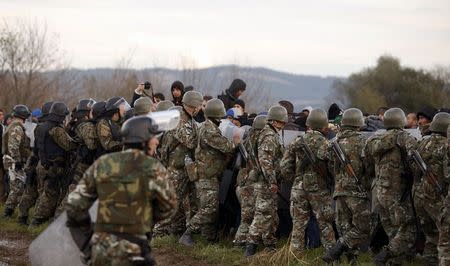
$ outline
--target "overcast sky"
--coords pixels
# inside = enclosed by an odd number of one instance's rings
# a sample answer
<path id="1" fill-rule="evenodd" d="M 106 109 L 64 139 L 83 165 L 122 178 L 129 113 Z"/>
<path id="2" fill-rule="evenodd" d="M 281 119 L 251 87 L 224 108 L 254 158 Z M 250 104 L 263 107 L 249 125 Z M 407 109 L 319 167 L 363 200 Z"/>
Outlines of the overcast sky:
<path id="1" fill-rule="evenodd" d="M 207 0 L 203 1 L 185 0 L 172 1 L 116 0 L 78 0 L 74 1 L 58 0 L 0 0 L 0 17 L 8 22 L 20 19 L 44 21 L 50 31 L 59 34 L 61 48 L 65 50 L 71 59 L 72 66 L 84 68 L 97 67 L 114 67 L 121 58 L 132 54 L 131 67 L 137 68 L 158 66 L 179 67 L 185 62 L 195 61 L 198 67 L 234 63 L 253 66 L 262 66 L 300 74 L 347 75 L 364 67 L 375 64 L 376 59 L 380 54 L 388 53 L 400 58 L 403 64 L 416 67 L 428 68 L 437 64 L 450 65 L 450 0 L 395 0 L 285 1 Z"/>

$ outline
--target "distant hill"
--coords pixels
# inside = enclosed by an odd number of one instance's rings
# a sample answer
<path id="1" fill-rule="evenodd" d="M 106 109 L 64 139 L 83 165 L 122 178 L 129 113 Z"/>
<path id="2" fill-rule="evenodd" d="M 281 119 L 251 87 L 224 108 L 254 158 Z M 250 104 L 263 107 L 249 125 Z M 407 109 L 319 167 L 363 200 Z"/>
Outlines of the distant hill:
<path id="1" fill-rule="evenodd" d="M 251 91 L 259 90 L 264 94 L 270 94 L 270 98 L 275 101 L 283 100 L 289 100 L 294 104 L 296 111 L 305 105 L 320 106 L 325 104 L 324 100 L 330 94 L 333 82 L 337 79 L 343 78 L 330 76 L 325 77 L 310 75 L 295 74 L 283 72 L 261 67 L 242 67 L 234 65 L 224 65 L 198 69 L 185 69 L 149 68 L 137 70 L 128 70 L 124 69 L 119 71 L 128 72 L 132 71 L 138 80 L 149 80 L 154 84 L 155 90 L 163 92 L 169 97 L 168 89 L 174 80 L 180 80 L 186 85 L 192 85 L 201 91 L 211 95 L 216 96 L 229 86 L 229 85 L 234 78 L 240 78 L 247 82 L 247 88 Z M 117 70 L 105 68 L 97 68 L 84 70 L 76 69 L 70 70 L 76 72 L 78 78 L 90 76 L 99 79 L 104 79 L 109 77 Z"/>

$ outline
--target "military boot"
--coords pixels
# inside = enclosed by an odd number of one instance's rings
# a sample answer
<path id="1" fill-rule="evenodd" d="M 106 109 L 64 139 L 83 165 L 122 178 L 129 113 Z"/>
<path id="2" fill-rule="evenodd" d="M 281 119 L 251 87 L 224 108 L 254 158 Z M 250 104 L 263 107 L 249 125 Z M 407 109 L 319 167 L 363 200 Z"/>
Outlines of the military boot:
<path id="1" fill-rule="evenodd" d="M 4 211 L 4 213 L 2 217 L 5 218 L 9 218 L 13 215 L 14 211 L 13 209 L 9 208 L 5 208 Z"/>
<path id="2" fill-rule="evenodd" d="M 180 238 L 178 242 L 183 245 L 191 247 L 195 245 L 195 244 L 192 238 L 192 234 L 188 228 Z"/>
<path id="3" fill-rule="evenodd" d="M 246 246 L 244 256 L 246 257 L 250 257 L 254 255 L 255 255 L 257 247 L 257 245 L 252 243 L 247 243 Z"/>
<path id="4" fill-rule="evenodd" d="M 23 225 L 27 225 L 28 223 L 28 216 L 19 216 L 17 222 L 18 224 Z"/>
<path id="5" fill-rule="evenodd" d="M 392 258 L 394 258 L 394 256 L 390 250 L 386 248 L 383 248 L 381 252 L 376 255 L 373 260 L 374 260 L 374 264 L 377 266 L 381 266 L 386 265 L 387 262 Z"/>
<path id="6" fill-rule="evenodd" d="M 338 241 L 335 245 L 326 251 L 322 258 L 326 263 L 330 263 L 334 261 L 339 260 L 340 256 L 346 251 L 348 250 L 348 248 L 345 244 L 340 241 Z"/>

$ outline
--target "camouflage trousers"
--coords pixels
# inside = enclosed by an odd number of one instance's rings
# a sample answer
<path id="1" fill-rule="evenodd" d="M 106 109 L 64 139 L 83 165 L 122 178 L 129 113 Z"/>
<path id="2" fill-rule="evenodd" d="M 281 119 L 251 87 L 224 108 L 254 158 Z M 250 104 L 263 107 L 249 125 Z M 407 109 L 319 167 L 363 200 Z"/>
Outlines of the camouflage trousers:
<path id="1" fill-rule="evenodd" d="M 300 182 L 292 187 L 290 211 L 293 223 L 293 227 L 291 235 L 291 248 L 298 251 L 304 250 L 306 245 L 305 240 L 305 234 L 309 219 L 312 213 L 316 218 L 319 226 L 321 242 L 325 248 L 330 248 L 335 242 L 335 238 L 332 224 L 334 219 L 334 211 L 331 204 L 332 203 L 330 192 L 326 191 L 320 191 L 308 192 L 304 190 L 302 182 Z"/>
<path id="2" fill-rule="evenodd" d="M 23 193 L 18 207 L 19 211 L 19 217 L 28 217 L 29 209 L 36 205 L 38 199 L 40 194 L 42 194 L 43 190 L 43 182 L 45 178 L 46 173 L 44 168 L 39 162 L 36 168 L 36 182 L 30 185 L 26 185 L 25 189 Z"/>
<path id="3" fill-rule="evenodd" d="M 106 233 L 100 232 L 102 233 L 94 233 L 91 240 L 92 247 L 91 250 L 92 254 L 91 261 L 91 265 L 95 266 L 112 265 L 125 265 L 123 266 L 132 265 L 137 265 L 136 263 L 139 259 L 143 259 L 141 255 L 141 250 L 140 246 L 127 240 L 121 239 L 116 236 L 112 234 Z"/>
<path id="4" fill-rule="evenodd" d="M 444 210 L 442 214 L 441 215 L 439 225 L 440 223 L 439 236 L 438 247 L 439 261 L 439 265 L 442 266 L 446 266 L 450 265 L 450 205 L 448 205 L 449 200 L 447 198 L 447 204 L 443 210 Z M 450 195 L 447 195 L 447 197 L 450 197 Z"/>
<path id="5" fill-rule="evenodd" d="M 81 179 L 84 173 L 89 167 L 89 165 L 81 163 L 78 163 L 75 168 L 75 171 L 73 175 L 73 179 L 71 184 L 69 185 L 67 189 L 62 188 L 60 198 L 62 198 L 59 202 L 58 206 L 55 212 L 55 217 L 59 216 L 65 209 L 66 207 L 68 196 L 73 190 L 75 190 L 76 186 Z"/>
<path id="6" fill-rule="evenodd" d="M 416 229 L 415 230 L 414 220 L 411 202 L 407 199 L 405 202 L 400 202 L 400 195 L 392 195 L 384 188 L 380 188 L 377 192 L 377 205 L 382 225 L 389 238 L 388 248 L 395 256 L 399 257 L 413 248 L 414 244 Z"/>
<path id="7" fill-rule="evenodd" d="M 216 236 L 216 231 L 215 227 L 218 215 L 219 201 L 219 181 L 215 178 L 210 179 L 200 179 L 195 183 L 196 187 L 196 191 L 198 199 L 198 211 L 194 215 L 189 221 L 187 226 L 190 231 L 194 233 L 197 233 L 201 231 L 203 236 L 209 240 L 214 240 Z"/>
<path id="8" fill-rule="evenodd" d="M 3 163 L 1 161 L 0 163 L 0 203 L 4 203 L 6 201 L 7 197 L 7 191 L 6 182 L 7 182 L 6 178 L 7 178 L 6 172 L 3 167 Z"/>
<path id="9" fill-rule="evenodd" d="M 197 199 L 196 194 L 195 183 L 190 181 L 185 170 L 186 169 L 172 169 L 168 169 L 169 174 L 169 178 L 173 186 L 177 196 L 177 200 L 179 205 L 178 209 L 174 216 L 169 219 L 160 222 L 156 224 L 154 230 L 153 229 L 154 236 L 160 236 L 164 235 L 169 234 L 181 235 L 186 229 L 186 224 L 194 215 L 197 211 Z"/>
<path id="10" fill-rule="evenodd" d="M 340 242 L 344 243 L 352 250 L 356 250 L 369 239 L 370 229 L 370 224 L 371 216 L 369 203 L 368 199 L 348 196 L 340 196 L 336 198 L 336 224 L 340 237 Z"/>
<path id="11" fill-rule="evenodd" d="M 442 204 L 442 200 L 436 199 L 431 200 L 416 195 L 414 198 L 414 202 L 416 210 L 417 215 L 426 238 L 425 247 L 423 252 L 423 256 L 426 261 L 428 265 L 438 265 L 438 252 L 437 247 L 439 239 L 439 233 L 440 223 L 439 219 L 441 214 Z"/>
<path id="12" fill-rule="evenodd" d="M 277 204 L 278 196 L 270 191 L 269 185 L 263 182 L 257 182 L 254 189 L 255 195 L 255 212 L 253 220 L 250 226 L 248 235 L 247 239 L 247 243 L 259 244 L 262 239 L 263 244 L 267 246 L 276 244 L 277 240 L 275 235 L 278 224 Z"/>
<path id="13" fill-rule="evenodd" d="M 255 204 L 254 185 L 248 185 L 241 187 L 239 185 L 236 189 L 236 194 L 240 204 L 241 208 L 241 220 L 233 242 L 237 244 L 245 243 L 247 239 L 249 228 L 252 222 L 254 216 L 255 210 Z"/>
<path id="14" fill-rule="evenodd" d="M 25 188 L 25 184 L 21 181 L 18 179 L 13 179 L 15 180 L 10 180 L 9 187 L 9 192 L 5 205 L 5 209 L 10 209 L 14 210 L 18 205 L 22 196 L 23 192 Z"/>
<path id="15" fill-rule="evenodd" d="M 35 208 L 34 219 L 48 220 L 53 217 L 58 204 L 60 199 L 61 189 L 61 182 L 65 169 L 60 167 L 51 167 L 48 169 L 46 169 L 46 175 L 43 182 L 43 190 L 39 197 Z"/>

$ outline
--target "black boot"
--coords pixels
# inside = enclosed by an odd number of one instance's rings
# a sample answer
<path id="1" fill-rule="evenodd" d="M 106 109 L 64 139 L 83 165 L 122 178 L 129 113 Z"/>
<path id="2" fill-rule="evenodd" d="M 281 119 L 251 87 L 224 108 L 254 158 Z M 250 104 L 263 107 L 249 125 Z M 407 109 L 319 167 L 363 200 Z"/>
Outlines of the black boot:
<path id="1" fill-rule="evenodd" d="M 340 257 L 344 252 L 348 250 L 348 247 L 343 243 L 339 241 L 334 245 L 334 246 L 326 251 L 322 258 L 326 263 L 331 263 L 334 261 L 339 260 Z"/>
<path id="2" fill-rule="evenodd" d="M 192 234 L 188 228 L 180 238 L 178 242 L 183 245 L 191 247 L 195 245 L 195 244 L 192 238 Z"/>
<path id="3" fill-rule="evenodd" d="M 374 260 L 374 264 L 377 266 L 382 266 L 386 265 L 386 263 L 390 260 L 388 259 L 394 258 L 394 257 L 391 251 L 390 252 L 387 248 L 383 248 L 381 252 L 376 255 L 373 260 Z"/>
<path id="4" fill-rule="evenodd" d="M 5 218 L 9 218 L 13 215 L 14 211 L 13 209 L 9 208 L 5 208 L 4 211 L 4 213 L 2 217 Z"/>
<path id="5" fill-rule="evenodd" d="M 28 216 L 19 216 L 17 222 L 19 223 L 17 224 L 23 225 L 27 225 L 28 223 Z"/>
<path id="6" fill-rule="evenodd" d="M 246 257 L 250 257 L 254 255 L 255 255 L 257 247 L 257 245 L 252 243 L 247 243 L 246 246 L 244 256 Z"/>

